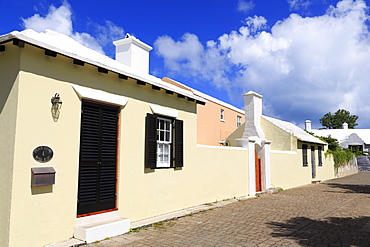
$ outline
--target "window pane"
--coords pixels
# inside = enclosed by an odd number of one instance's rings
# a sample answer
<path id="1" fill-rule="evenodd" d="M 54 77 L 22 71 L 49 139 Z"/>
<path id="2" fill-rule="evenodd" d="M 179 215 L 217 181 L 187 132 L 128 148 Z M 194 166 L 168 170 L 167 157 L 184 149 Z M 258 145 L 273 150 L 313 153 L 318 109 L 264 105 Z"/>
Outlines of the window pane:
<path id="1" fill-rule="evenodd" d="M 159 127 L 163 130 L 165 127 L 164 128 L 165 124 L 165 120 L 160 120 L 161 122 L 161 126 Z"/>
<path id="2" fill-rule="evenodd" d="M 168 130 L 170 130 L 170 122 L 168 121 L 166 121 L 166 125 L 165 129 Z"/>
<path id="3" fill-rule="evenodd" d="M 163 153 L 167 154 L 168 152 L 169 154 L 169 145 L 167 144 L 168 145 L 163 145 Z"/>
<path id="4" fill-rule="evenodd" d="M 162 155 L 164 156 L 163 159 L 163 163 L 168 164 L 169 162 L 169 156 L 167 153 L 166 155 Z"/>
<path id="5" fill-rule="evenodd" d="M 162 144 L 158 144 L 157 147 L 157 152 L 158 154 L 163 153 L 163 145 Z"/>
<path id="6" fill-rule="evenodd" d="M 170 142 L 170 132 L 166 132 L 166 137 L 165 141 Z"/>
<path id="7" fill-rule="evenodd" d="M 171 142 L 172 120 L 163 118 L 158 118 L 157 131 L 157 167 L 170 167 L 171 165 L 171 159 L 170 161 L 171 155 Z"/>
<path id="8" fill-rule="evenodd" d="M 163 154 L 160 154 L 159 157 L 159 163 L 163 163 Z"/>

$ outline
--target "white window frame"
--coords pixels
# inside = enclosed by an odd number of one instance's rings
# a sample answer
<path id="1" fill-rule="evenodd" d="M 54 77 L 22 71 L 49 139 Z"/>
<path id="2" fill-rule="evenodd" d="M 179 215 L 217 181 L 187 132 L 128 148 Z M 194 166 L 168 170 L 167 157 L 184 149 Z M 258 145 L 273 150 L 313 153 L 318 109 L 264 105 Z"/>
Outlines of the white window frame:
<path id="1" fill-rule="evenodd" d="M 171 161 L 172 139 L 172 120 L 167 118 L 158 117 L 157 120 L 157 167 L 164 167 L 166 168 L 171 167 Z"/>
<path id="2" fill-rule="evenodd" d="M 237 116 L 237 127 L 239 127 L 243 124 L 241 123 L 242 121 L 242 117 L 241 116 Z"/>
<path id="3" fill-rule="evenodd" d="M 225 111 L 222 109 L 220 109 L 220 121 L 225 121 Z"/>

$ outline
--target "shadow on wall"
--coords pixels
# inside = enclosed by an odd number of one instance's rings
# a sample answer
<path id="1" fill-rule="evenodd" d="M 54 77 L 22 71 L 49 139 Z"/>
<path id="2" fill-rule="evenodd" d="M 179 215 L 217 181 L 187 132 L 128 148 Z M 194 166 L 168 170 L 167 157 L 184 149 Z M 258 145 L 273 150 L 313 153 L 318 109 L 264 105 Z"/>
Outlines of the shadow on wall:
<path id="1" fill-rule="evenodd" d="M 304 217 L 296 217 L 284 222 L 270 222 L 268 223 L 274 231 L 271 235 L 275 237 L 290 239 L 298 242 L 300 246 L 340 246 L 344 247 L 355 246 L 369 246 L 370 240 L 370 217 L 360 217 L 356 218 L 348 217 L 347 218 L 331 217 L 320 221 Z"/>
<path id="2" fill-rule="evenodd" d="M 14 85 L 14 81 L 16 80 L 16 76 L 13 77 L 9 80 L 11 81 L 0 80 L 0 114 L 2 113 L 9 96 L 10 96 L 11 91 Z M 0 72 L 0 76 L 1 78 L 1 74 Z"/>

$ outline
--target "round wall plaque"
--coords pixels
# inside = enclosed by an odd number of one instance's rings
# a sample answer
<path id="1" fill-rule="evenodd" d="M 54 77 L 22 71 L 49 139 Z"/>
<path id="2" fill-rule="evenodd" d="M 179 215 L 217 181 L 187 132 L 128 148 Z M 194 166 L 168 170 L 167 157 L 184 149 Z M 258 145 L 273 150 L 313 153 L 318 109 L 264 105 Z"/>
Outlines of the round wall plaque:
<path id="1" fill-rule="evenodd" d="M 50 147 L 44 146 L 38 146 L 40 147 L 36 147 L 33 151 L 33 156 L 36 161 L 43 163 L 47 162 L 51 160 L 53 156 L 53 151 Z"/>

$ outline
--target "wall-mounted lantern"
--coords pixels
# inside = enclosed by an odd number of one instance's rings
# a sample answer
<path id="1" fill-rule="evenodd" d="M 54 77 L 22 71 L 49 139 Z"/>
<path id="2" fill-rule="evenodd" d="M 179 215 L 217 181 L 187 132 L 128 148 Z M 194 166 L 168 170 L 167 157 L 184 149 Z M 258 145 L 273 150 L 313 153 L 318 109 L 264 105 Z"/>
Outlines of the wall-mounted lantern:
<path id="1" fill-rule="evenodd" d="M 54 122 L 57 122 L 59 118 L 60 112 L 61 106 L 62 108 L 62 103 L 63 103 L 61 99 L 60 100 L 60 96 L 57 92 L 51 99 L 52 106 L 51 111 Z"/>
<path id="2" fill-rule="evenodd" d="M 51 99 L 51 101 L 53 108 L 56 108 L 54 109 L 60 110 L 62 106 L 62 102 L 60 98 L 60 96 L 57 92 Z"/>

